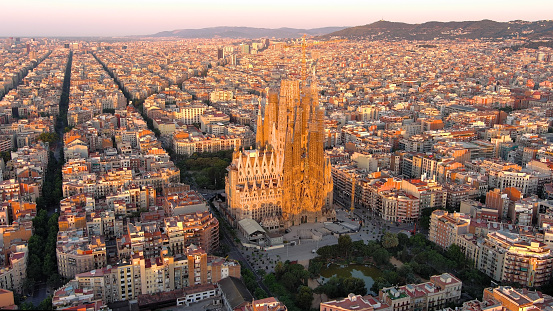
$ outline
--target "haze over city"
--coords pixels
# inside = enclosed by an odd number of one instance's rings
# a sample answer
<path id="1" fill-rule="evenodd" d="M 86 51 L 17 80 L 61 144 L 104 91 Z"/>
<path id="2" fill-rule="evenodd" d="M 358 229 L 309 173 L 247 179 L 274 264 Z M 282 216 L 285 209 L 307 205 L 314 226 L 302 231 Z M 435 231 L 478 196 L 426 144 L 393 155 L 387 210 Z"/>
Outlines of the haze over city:
<path id="1" fill-rule="evenodd" d="M 553 311 L 553 22 L 550 1 L 337 0 L 264 2 L 240 0 L 28 1 L 2 3 L 0 19 L 0 310 L 33 310 L 142 311 L 153 310 L 228 311 Z"/>
<path id="2" fill-rule="evenodd" d="M 381 19 L 398 22 L 419 23 L 430 21 L 452 21 L 489 19 L 498 21 L 525 20 L 530 21 L 552 19 L 551 1 L 543 0 L 524 1 L 523 5 L 518 1 L 511 0 L 507 1 L 452 1 L 430 0 L 412 1 L 408 0 L 374 1 L 355 0 L 335 1 L 330 0 L 318 1 L 249 1 L 245 0 L 231 1 L 214 0 L 198 1 L 161 0 L 157 1 L 132 1 L 128 0 L 114 1 L 103 0 L 95 1 L 79 1 L 61 0 L 55 1 L 24 0 L 3 2 L 0 23 L 0 36 L 115 36 L 146 35 L 164 31 L 189 28 L 193 29 L 220 26 L 241 26 L 271 28 L 289 27 L 296 28 L 314 28 L 332 26 L 352 26 L 368 24 Z"/>

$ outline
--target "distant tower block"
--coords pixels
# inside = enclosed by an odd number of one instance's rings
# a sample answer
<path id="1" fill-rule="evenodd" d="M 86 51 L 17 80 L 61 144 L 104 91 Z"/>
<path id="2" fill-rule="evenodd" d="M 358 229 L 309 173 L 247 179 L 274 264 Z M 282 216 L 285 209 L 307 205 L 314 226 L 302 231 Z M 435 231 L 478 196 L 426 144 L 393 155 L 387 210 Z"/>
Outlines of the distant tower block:
<path id="1" fill-rule="evenodd" d="M 324 129 L 323 120 L 324 112 L 318 103 L 318 92 L 317 87 L 304 85 L 306 81 L 292 80 L 283 80 L 279 92 L 273 89 L 268 92 L 268 103 L 262 110 L 260 106 L 257 120 L 256 149 L 236 151 L 233 156 L 233 161 L 227 169 L 229 173 L 226 182 L 226 190 L 229 213 L 238 221 L 248 218 L 255 220 L 268 229 L 285 228 L 302 223 L 326 221 L 335 217 L 335 213 L 332 207 L 333 184 L 331 174 L 331 165 L 324 152 Z"/>

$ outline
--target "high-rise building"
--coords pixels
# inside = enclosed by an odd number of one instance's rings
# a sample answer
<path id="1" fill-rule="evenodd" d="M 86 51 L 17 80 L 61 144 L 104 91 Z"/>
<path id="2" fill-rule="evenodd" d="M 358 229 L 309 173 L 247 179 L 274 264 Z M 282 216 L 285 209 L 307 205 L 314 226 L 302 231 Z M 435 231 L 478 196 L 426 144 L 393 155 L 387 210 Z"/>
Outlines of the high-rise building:
<path id="1" fill-rule="evenodd" d="M 533 241 L 529 242 L 522 240 L 519 235 L 508 232 L 500 231 L 489 233 L 479 249 L 480 253 L 478 256 L 477 268 L 496 281 L 515 283 L 530 287 L 538 287 L 545 284 L 550 280 L 553 267 L 553 255 L 547 245 L 540 242 Z"/>
<path id="2" fill-rule="evenodd" d="M 508 214 L 508 209 L 510 201 L 507 193 L 501 192 L 501 190 L 497 188 L 489 191 L 486 195 L 486 206 L 490 208 L 494 209 L 498 211 L 499 218 L 506 219 Z"/>
<path id="3" fill-rule="evenodd" d="M 240 53 L 245 54 L 250 54 L 250 49 L 251 49 L 249 44 L 241 44 L 240 47 Z"/>
<path id="4" fill-rule="evenodd" d="M 217 59 L 219 60 L 224 58 L 224 52 L 223 48 L 218 48 L 217 51 L 218 58 Z"/>
<path id="5" fill-rule="evenodd" d="M 324 142 L 323 109 L 319 107 L 317 87 L 312 86 L 304 86 L 297 80 L 286 80 L 281 82 L 280 94 L 273 90 L 268 93 L 268 103 L 263 109 L 259 109 L 256 135 L 257 149 L 236 151 L 231 164 L 228 168 L 229 173 L 226 182 L 226 190 L 229 211 L 235 220 L 253 219 L 261 223 L 278 221 L 281 228 L 308 222 L 320 222 L 334 217 L 332 206 L 332 194 L 333 186 L 330 162 L 324 155 Z"/>

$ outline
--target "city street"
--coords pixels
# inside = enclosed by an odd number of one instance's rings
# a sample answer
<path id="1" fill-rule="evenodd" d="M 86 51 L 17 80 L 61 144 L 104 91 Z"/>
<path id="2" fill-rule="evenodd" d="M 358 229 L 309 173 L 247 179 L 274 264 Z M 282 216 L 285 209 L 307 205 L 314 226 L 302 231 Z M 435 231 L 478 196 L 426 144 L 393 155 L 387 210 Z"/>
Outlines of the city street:
<path id="1" fill-rule="evenodd" d="M 256 277 L 258 285 L 270 295 L 272 294 L 262 281 L 262 276 L 258 275 L 257 268 L 251 265 L 250 262 L 241 250 L 242 246 L 235 243 L 232 236 L 230 234 L 225 228 L 225 226 L 220 226 L 222 240 L 219 242 L 228 246 L 229 248 L 228 257 L 232 259 L 237 260 L 241 262 L 247 266 L 241 268 L 246 268 L 252 271 Z"/>
<path id="2" fill-rule="evenodd" d="M 33 304 L 34 306 L 38 306 L 48 295 L 52 294 L 52 292 L 48 293 L 48 291 L 52 291 L 47 284 L 43 283 L 38 283 L 40 284 L 36 284 L 34 288 L 33 295 L 29 295 L 27 299 L 23 300 L 23 302 L 29 302 Z"/>

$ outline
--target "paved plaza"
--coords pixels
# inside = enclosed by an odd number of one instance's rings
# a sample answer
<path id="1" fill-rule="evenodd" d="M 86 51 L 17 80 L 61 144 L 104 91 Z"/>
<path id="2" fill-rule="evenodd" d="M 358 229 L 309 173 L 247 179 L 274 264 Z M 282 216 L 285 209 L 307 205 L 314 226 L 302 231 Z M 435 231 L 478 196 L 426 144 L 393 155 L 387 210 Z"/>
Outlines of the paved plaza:
<path id="1" fill-rule="evenodd" d="M 337 207 L 336 211 L 337 221 L 333 226 L 327 226 L 323 223 L 308 223 L 297 226 L 290 227 L 289 232 L 283 235 L 284 247 L 267 250 L 259 249 L 252 247 L 239 246 L 239 251 L 248 261 L 256 271 L 263 270 L 267 273 L 274 271 L 274 267 L 278 261 L 297 261 L 302 264 L 307 264 L 309 259 L 315 258 L 318 255 L 312 251 L 324 246 L 337 244 L 339 234 L 334 233 L 328 229 L 337 226 L 343 228 L 351 227 L 359 228 L 357 232 L 346 233 L 351 236 L 352 241 L 364 240 L 362 241 L 376 240 L 380 239 L 383 230 L 396 233 L 401 232 L 408 234 L 413 228 L 413 224 L 405 224 L 385 223 L 381 220 L 375 220 L 375 217 L 366 215 L 360 211 L 356 211 L 352 214 L 350 211 Z M 363 220 L 363 225 L 359 227 L 360 220 Z M 316 238 L 304 238 L 311 235 Z M 240 237 L 242 241 L 245 241 L 243 237 Z M 349 224 L 345 227 L 344 224 Z"/>

